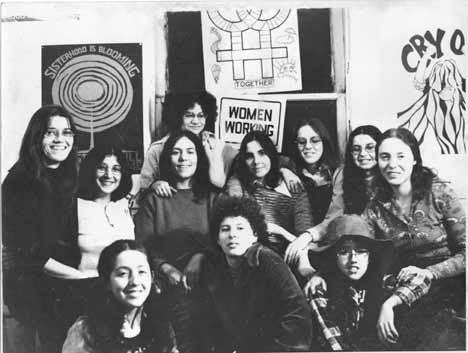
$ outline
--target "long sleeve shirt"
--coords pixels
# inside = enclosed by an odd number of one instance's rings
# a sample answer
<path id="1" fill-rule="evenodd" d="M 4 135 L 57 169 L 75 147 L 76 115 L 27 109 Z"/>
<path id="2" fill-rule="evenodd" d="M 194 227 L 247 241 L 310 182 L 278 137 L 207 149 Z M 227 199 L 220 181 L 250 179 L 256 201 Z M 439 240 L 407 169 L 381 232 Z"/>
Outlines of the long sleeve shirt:
<path id="1" fill-rule="evenodd" d="M 377 200 L 371 201 L 363 213 L 377 239 L 389 239 L 393 241 L 400 260 L 399 267 L 411 265 L 429 269 L 434 275 L 435 279 L 453 277 L 465 272 L 466 262 L 466 236 L 465 213 L 458 199 L 452 189 L 445 183 L 437 179 L 434 179 L 431 191 L 421 200 L 413 202 L 409 215 L 403 214 L 395 200 L 384 202 Z"/>

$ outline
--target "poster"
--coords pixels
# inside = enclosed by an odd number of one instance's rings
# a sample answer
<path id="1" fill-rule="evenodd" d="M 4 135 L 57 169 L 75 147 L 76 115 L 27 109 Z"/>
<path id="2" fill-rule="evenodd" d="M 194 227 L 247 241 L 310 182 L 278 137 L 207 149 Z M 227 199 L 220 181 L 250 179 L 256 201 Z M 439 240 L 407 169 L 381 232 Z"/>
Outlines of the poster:
<path id="1" fill-rule="evenodd" d="M 294 9 L 252 9 L 250 10 L 236 10 L 202 11 L 202 28 L 204 72 L 206 90 L 219 96 L 228 92 L 234 94 L 288 91 L 294 91 L 302 89 L 297 13 Z"/>
<path id="2" fill-rule="evenodd" d="M 266 100 L 256 96 L 247 98 L 241 96 L 237 97 L 222 97 L 219 104 L 220 110 L 217 122 L 218 126 L 218 135 L 220 139 L 226 142 L 236 144 L 240 144 L 244 136 L 249 132 L 255 130 L 263 131 L 268 135 L 275 145 L 278 151 L 281 152 L 282 144 L 286 100 L 281 98 L 270 99 Z"/>
<path id="3" fill-rule="evenodd" d="M 81 158 L 98 143 L 113 141 L 122 147 L 129 166 L 133 173 L 139 173 L 143 160 L 142 86 L 142 56 L 140 44 L 80 44 L 78 45 L 52 45 L 42 46 L 42 104 L 48 104 L 53 103 L 63 105 L 71 114 L 79 133 L 75 138 Z"/>

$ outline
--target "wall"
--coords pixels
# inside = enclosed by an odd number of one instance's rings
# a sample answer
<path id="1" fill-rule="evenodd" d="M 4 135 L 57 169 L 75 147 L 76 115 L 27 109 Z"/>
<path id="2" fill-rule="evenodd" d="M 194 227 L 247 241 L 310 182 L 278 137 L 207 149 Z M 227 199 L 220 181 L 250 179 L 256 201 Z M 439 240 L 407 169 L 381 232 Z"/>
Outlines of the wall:
<path id="1" fill-rule="evenodd" d="M 20 141 L 29 118 L 41 104 L 41 46 L 51 44 L 71 44 L 103 42 L 134 42 L 143 44 L 143 100 L 144 138 L 145 150 L 154 132 L 158 135 L 160 108 L 160 100 L 154 98 L 163 96 L 166 89 L 166 73 L 165 10 L 181 10 L 183 5 L 150 2 L 129 4 L 119 2 L 110 4 L 101 3 L 47 4 L 32 3 L 24 4 L 2 4 L 2 50 L 1 85 L 2 148 L 1 171 L 2 180 L 17 157 Z M 295 7 L 318 6 L 348 6 L 348 12 L 346 32 L 347 72 L 346 102 L 348 118 L 352 127 L 372 122 L 382 129 L 398 125 L 396 114 L 406 108 L 417 99 L 419 94 L 412 86 L 413 76 L 401 68 L 401 49 L 412 35 L 443 26 L 448 36 L 453 29 L 460 26 L 467 38 L 468 11 L 466 3 L 462 1 L 450 2 L 450 8 L 444 6 L 442 2 L 381 1 L 376 4 L 372 2 L 317 1 L 309 3 L 290 3 Z M 468 194 L 468 185 L 464 172 L 467 166 L 466 154 L 456 155 L 441 155 L 428 146 L 423 148 L 423 157 L 426 164 L 437 168 L 442 177 L 452 181 L 457 192 L 465 199 Z M 460 62 L 460 69 L 467 77 L 465 54 Z M 192 10 L 207 8 L 207 3 L 189 5 Z M 14 22 L 12 16 L 18 16 Z"/>
<path id="2" fill-rule="evenodd" d="M 17 4 L 5 4 L 2 9 L 2 61 L 1 82 L 2 102 L 1 106 L 2 126 L 1 132 L 2 150 L 2 163 L 1 170 L 2 180 L 18 156 L 19 146 L 27 124 L 31 116 L 41 105 L 41 46 L 58 44 L 105 43 L 142 43 L 143 81 L 143 107 L 144 145 L 148 146 L 150 139 L 149 121 L 154 119 L 154 99 L 156 92 L 164 91 L 164 77 L 157 79 L 156 74 L 157 63 L 163 61 L 158 55 L 164 51 L 159 50 L 156 37 L 161 35 L 161 25 L 164 15 L 156 6 L 124 6 L 124 4 L 83 4 L 71 6 L 64 4 L 30 4 L 25 5 Z M 160 76 L 164 76 L 164 70 L 160 70 Z M 18 21 L 11 21 L 15 15 Z M 30 18 L 24 21 L 25 14 Z"/>
<path id="3" fill-rule="evenodd" d="M 429 31 L 435 39 L 438 29 L 446 33 L 439 32 L 441 45 L 437 60 L 453 59 L 465 79 L 468 75 L 467 47 L 468 33 L 468 2 L 450 2 L 450 8 L 441 2 L 430 2 L 425 6 L 413 3 L 402 3 L 390 6 L 355 7 L 349 10 L 349 63 L 347 95 L 351 126 L 356 127 L 363 124 L 374 124 L 383 130 L 402 124 L 404 116 L 398 120 L 397 113 L 405 110 L 425 94 L 415 88 L 413 82 L 416 73 L 407 71 L 403 63 L 415 69 L 421 59 L 414 45 L 409 44 L 411 37 L 418 48 L 422 37 Z M 442 154 L 430 125 L 421 146 L 423 163 L 437 171 L 442 178 L 450 181 L 458 195 L 466 200 L 468 193 L 468 184 L 466 176 L 468 161 L 466 151 L 461 151 L 457 154 Z M 419 115 L 423 110 L 424 100 L 420 100 L 415 107 L 419 104 L 421 108 L 415 115 L 416 120 L 430 118 L 430 100 L 427 117 Z M 464 36 L 465 44 L 460 35 L 451 41 L 453 33 L 459 29 Z M 435 123 L 441 123 L 443 116 L 436 115 Z M 462 48 L 462 55 L 457 51 L 453 52 L 452 47 Z M 465 90 L 459 99 L 467 99 L 465 81 Z M 465 105 L 464 116 L 460 121 L 466 123 L 467 118 Z M 425 37 L 423 46 L 431 47 Z M 464 140 L 468 144 L 468 128 Z M 456 112 L 458 103 L 455 103 L 452 111 Z M 412 120 L 411 128 L 415 127 L 416 121 Z M 408 51 L 404 52 L 405 45 Z M 428 49 L 421 47 L 422 51 Z M 435 96 L 439 95 L 433 90 Z"/>

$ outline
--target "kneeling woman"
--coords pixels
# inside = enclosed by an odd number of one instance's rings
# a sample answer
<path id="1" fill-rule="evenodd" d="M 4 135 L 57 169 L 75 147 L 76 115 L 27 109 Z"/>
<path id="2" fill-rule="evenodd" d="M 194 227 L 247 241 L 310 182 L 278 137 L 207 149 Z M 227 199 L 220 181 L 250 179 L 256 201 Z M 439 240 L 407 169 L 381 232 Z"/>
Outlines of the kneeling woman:
<path id="1" fill-rule="evenodd" d="M 202 267 L 201 290 L 200 296 L 205 299 L 197 304 L 207 306 L 203 322 L 196 319 L 195 326 L 201 322 L 212 323 L 207 332 L 208 339 L 212 340 L 210 349 L 223 352 L 242 351 L 307 351 L 311 343 L 312 333 L 311 312 L 304 296 L 289 268 L 277 254 L 259 243 L 267 238 L 266 225 L 258 205 L 253 199 L 228 197 L 220 199 L 216 205 L 211 223 L 212 241 L 218 250 L 209 256 Z M 194 342 L 201 338 L 193 337 Z"/>
<path id="2" fill-rule="evenodd" d="M 79 317 L 70 329 L 61 353 L 134 352 L 169 352 L 169 342 L 168 325 L 157 317 L 154 310 L 148 310 L 149 305 L 154 306 L 156 299 L 153 284 L 153 276 L 145 248 L 131 240 L 118 240 L 104 249 L 100 256 L 98 266 L 99 278 L 103 287 L 98 305 L 83 316 Z"/>

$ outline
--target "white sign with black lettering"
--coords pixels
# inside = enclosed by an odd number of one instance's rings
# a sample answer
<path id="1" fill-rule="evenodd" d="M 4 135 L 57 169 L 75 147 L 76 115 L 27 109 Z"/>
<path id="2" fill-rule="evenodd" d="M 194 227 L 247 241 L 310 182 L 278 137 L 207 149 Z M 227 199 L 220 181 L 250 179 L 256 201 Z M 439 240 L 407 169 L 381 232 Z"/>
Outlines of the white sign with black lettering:
<path id="1" fill-rule="evenodd" d="M 281 99 L 267 100 L 261 99 L 257 96 L 247 99 L 245 95 L 239 98 L 227 97 L 220 98 L 220 112 L 218 122 L 218 135 L 224 141 L 229 143 L 240 144 L 245 134 L 253 130 L 257 130 L 264 131 L 272 140 L 279 152 L 281 152 L 284 122 L 285 107 L 286 99 Z"/>

